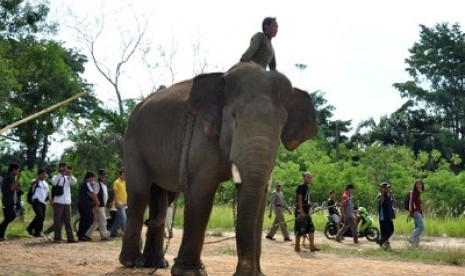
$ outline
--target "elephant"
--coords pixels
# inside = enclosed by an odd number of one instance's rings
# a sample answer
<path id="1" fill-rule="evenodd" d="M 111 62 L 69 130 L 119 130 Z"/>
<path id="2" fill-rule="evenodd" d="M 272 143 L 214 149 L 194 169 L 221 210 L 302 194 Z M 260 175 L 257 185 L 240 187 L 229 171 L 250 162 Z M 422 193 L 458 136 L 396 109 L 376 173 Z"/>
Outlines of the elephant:
<path id="1" fill-rule="evenodd" d="M 207 224 L 212 208 L 215 194 L 221 182 L 232 179 L 236 185 L 237 205 L 236 241 L 238 260 L 234 275 L 263 275 L 260 265 L 262 230 L 267 191 L 271 182 L 271 176 L 281 141 L 287 150 L 294 150 L 298 145 L 314 136 L 317 131 L 316 112 L 310 95 L 306 92 L 293 87 L 289 79 L 282 73 L 275 71 L 267 71 L 253 63 L 242 63 L 224 72 L 202 74 L 152 94 L 137 105 L 130 115 L 124 137 L 123 154 L 123 163 L 126 175 L 128 202 L 127 221 L 122 240 L 122 247 L 119 260 L 124 267 L 143 266 L 161 268 L 168 267 L 163 248 L 164 238 L 164 218 L 167 208 L 179 193 L 183 193 L 185 201 L 183 235 L 178 254 L 171 269 L 172 275 L 209 275 L 201 260 L 201 256 Z M 143 252 L 141 235 L 145 211 L 149 206 L 146 237 Z"/>

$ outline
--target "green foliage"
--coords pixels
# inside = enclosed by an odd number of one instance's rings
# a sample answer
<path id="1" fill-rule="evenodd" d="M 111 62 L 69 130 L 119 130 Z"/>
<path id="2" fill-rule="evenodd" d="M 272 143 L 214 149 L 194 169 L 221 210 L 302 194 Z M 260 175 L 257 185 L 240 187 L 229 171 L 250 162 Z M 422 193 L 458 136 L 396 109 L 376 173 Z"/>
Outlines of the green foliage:
<path id="1" fill-rule="evenodd" d="M 54 104 L 64 100 L 79 92 L 87 90 L 88 86 L 80 76 L 84 69 L 84 64 L 87 60 L 86 57 L 72 50 L 64 48 L 61 43 L 51 40 L 44 39 L 45 35 L 54 31 L 55 25 L 46 21 L 49 9 L 46 3 L 34 5 L 24 1 L 19 0 L 15 1 L 0 1 L 0 8 L 0 103 L 4 107 L 0 111 L 0 125 L 4 126 L 36 113 Z M 15 153 L 28 168 L 32 168 L 36 165 L 43 167 L 46 161 L 51 138 L 53 134 L 63 129 L 64 121 L 72 116 L 89 117 L 96 105 L 95 97 L 87 96 L 66 106 L 23 124 L 6 134 L 8 139 L 17 142 Z"/>
<path id="2" fill-rule="evenodd" d="M 74 146 L 66 150 L 63 159 L 74 166 L 77 171 L 95 171 L 101 168 L 107 169 L 109 179 L 115 179 L 122 166 L 121 160 L 123 159 L 122 150 L 122 142 L 124 133 L 130 113 L 137 103 L 133 100 L 123 101 L 125 112 L 121 114 L 113 110 L 104 108 L 96 108 L 93 114 L 92 118 L 85 119 L 81 118 L 73 120 L 73 129 L 77 131 L 70 133 L 69 139 L 74 142 Z"/>

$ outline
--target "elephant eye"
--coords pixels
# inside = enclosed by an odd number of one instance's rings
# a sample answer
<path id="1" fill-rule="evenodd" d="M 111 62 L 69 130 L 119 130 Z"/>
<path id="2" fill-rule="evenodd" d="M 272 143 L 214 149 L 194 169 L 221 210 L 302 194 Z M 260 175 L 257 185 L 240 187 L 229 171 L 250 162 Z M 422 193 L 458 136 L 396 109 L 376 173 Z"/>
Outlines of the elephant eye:
<path id="1" fill-rule="evenodd" d="M 238 125 L 237 119 L 237 115 L 235 111 L 234 113 L 233 111 L 232 116 L 234 120 L 234 127 L 237 128 L 237 123 Z"/>

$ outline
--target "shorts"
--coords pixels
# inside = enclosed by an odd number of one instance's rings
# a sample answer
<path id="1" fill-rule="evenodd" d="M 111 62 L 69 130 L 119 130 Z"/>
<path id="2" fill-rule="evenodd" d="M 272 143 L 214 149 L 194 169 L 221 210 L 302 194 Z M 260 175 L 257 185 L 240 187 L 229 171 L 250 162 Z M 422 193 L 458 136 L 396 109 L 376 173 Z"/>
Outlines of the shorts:
<path id="1" fill-rule="evenodd" d="M 338 216 L 340 215 L 335 214 L 331 214 L 333 215 L 330 215 L 330 220 L 335 223 L 338 224 L 341 220 L 342 219 Z"/>
<path id="2" fill-rule="evenodd" d="M 308 215 L 303 219 L 301 219 L 297 216 L 295 220 L 294 233 L 297 236 L 302 236 L 308 234 L 308 233 L 313 234 L 314 232 L 314 225 L 310 216 Z"/>

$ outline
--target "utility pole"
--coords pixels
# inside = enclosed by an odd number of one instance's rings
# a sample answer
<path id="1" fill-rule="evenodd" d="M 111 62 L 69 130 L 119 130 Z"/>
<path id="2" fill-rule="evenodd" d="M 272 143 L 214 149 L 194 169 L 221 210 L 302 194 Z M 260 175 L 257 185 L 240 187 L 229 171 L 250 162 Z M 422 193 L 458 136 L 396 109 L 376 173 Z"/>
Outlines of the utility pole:
<path id="1" fill-rule="evenodd" d="M 300 77 L 299 84 L 301 88 L 302 86 L 302 75 L 303 71 L 307 68 L 307 65 L 305 64 L 300 63 L 296 63 L 295 66 L 296 68 L 300 70 Z"/>
<path id="2" fill-rule="evenodd" d="M 336 157 L 336 161 L 339 161 L 340 157 L 339 150 L 339 128 L 338 123 L 339 121 L 334 122 L 336 123 L 335 128 L 335 136 L 336 134 L 335 141 Z"/>

